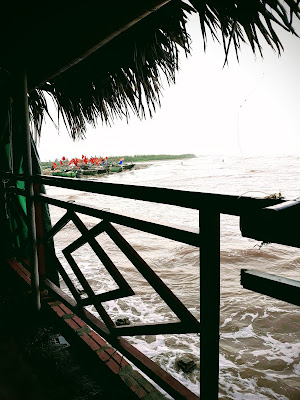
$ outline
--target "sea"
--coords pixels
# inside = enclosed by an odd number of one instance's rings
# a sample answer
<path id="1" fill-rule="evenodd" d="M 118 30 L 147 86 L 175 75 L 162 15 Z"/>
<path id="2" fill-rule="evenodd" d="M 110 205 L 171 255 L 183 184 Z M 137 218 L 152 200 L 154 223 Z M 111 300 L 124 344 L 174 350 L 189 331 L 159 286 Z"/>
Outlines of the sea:
<path id="1" fill-rule="evenodd" d="M 300 400 L 300 308 L 293 305 L 244 289 L 240 283 L 240 272 L 242 268 L 256 269 L 300 281 L 300 252 L 298 248 L 276 244 L 266 244 L 241 236 L 238 217 L 221 215 L 221 286 L 219 398 L 238 400 Z M 288 199 L 300 198 L 300 157 L 294 156 L 270 157 L 264 156 L 254 157 L 216 156 L 198 156 L 192 159 L 173 160 L 138 163 L 139 168 L 91 179 L 105 182 L 167 188 L 199 192 L 227 194 L 262 198 L 275 194 Z M 194 247 L 118 225 L 114 225 L 139 254 L 196 317 L 200 319 L 199 270 L 199 249 Z M 131 323 L 150 323 L 175 320 L 173 313 L 106 234 L 102 233 L 96 239 L 135 291 L 134 296 L 103 303 L 112 319 L 128 318 Z M 199 350 L 200 336 L 196 334 L 170 334 L 128 337 L 129 341 L 196 394 L 200 394 L 199 363 Z M 197 229 L 199 225 L 198 211 L 172 206 L 51 187 L 46 187 L 48 195 L 67 201 L 83 203 L 99 207 L 112 212 L 124 213 L 156 222 Z M 96 293 L 101 293 L 118 287 L 95 255 L 87 243 L 72 254 Z M 77 286 L 82 288 L 64 258 L 61 250 L 81 235 L 71 221 L 55 238 L 57 255 Z M 190 374 L 178 370 L 177 361 L 184 356 L 188 356 L 196 363 L 196 367 Z M 62 209 L 50 206 L 52 224 L 64 214 Z M 89 229 L 100 221 L 95 218 L 79 215 Z M 96 315 L 96 311 L 91 305 L 89 310 Z M 68 290 L 62 281 L 63 290 Z"/>

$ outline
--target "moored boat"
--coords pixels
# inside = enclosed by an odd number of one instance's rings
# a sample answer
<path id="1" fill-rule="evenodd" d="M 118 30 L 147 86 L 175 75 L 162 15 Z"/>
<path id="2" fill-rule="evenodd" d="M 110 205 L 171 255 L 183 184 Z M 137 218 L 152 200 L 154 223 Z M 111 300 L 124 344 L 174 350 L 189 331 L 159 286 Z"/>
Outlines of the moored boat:
<path id="1" fill-rule="evenodd" d="M 101 168 L 103 169 L 98 169 L 97 172 L 100 176 L 100 174 L 104 174 L 108 173 L 109 170 L 107 169 L 105 169 Z"/>
<path id="2" fill-rule="evenodd" d="M 58 176 L 74 178 L 76 177 L 77 171 L 54 171 L 50 174 L 53 176 Z"/>
<path id="3" fill-rule="evenodd" d="M 124 166 L 123 164 L 123 169 L 127 170 L 131 169 L 136 165 L 134 164 L 125 164 Z"/>
<path id="4" fill-rule="evenodd" d="M 122 171 L 122 167 L 120 166 L 111 166 L 109 169 L 110 172 L 120 172 Z"/>
<path id="5" fill-rule="evenodd" d="M 90 168 L 88 169 L 84 169 L 80 170 L 80 173 L 83 175 L 88 175 L 93 176 L 98 174 L 98 169 Z"/>

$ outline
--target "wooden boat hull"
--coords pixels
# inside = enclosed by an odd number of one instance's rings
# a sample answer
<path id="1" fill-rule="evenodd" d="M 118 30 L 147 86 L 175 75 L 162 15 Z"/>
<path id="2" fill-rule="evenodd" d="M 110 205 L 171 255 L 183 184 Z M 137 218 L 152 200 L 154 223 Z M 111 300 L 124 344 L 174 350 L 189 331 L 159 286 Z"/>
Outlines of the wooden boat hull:
<path id="1" fill-rule="evenodd" d="M 109 170 L 111 172 L 120 172 L 122 171 L 122 167 L 120 166 L 111 166 Z"/>
<path id="2" fill-rule="evenodd" d="M 98 170 L 94 169 L 86 169 L 81 171 L 82 175 L 91 175 L 93 176 L 98 174 Z"/>
<path id="3" fill-rule="evenodd" d="M 60 176 L 64 177 L 75 178 L 77 174 L 77 172 L 72 171 L 66 172 L 60 171 L 56 171 L 58 172 L 52 172 L 51 175 L 54 176 Z"/>
<path id="4" fill-rule="evenodd" d="M 125 170 L 129 170 L 133 168 L 135 165 L 136 164 L 130 164 L 126 165 L 123 165 L 123 169 Z"/>

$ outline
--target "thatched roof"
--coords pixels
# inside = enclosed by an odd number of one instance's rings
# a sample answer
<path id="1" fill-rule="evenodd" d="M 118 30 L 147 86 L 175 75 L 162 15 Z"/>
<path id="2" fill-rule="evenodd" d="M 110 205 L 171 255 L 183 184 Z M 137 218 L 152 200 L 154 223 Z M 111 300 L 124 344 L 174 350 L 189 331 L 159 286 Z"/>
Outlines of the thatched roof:
<path id="1" fill-rule="evenodd" d="M 60 2 L 56 0 L 46 4 L 34 1 L 25 2 L 23 7 L 18 3 L 10 2 L 6 13 L 7 19 L 0 25 L 0 82 L 2 96 L 0 100 L 6 104 L 7 99 L 5 93 L 11 94 L 14 75 L 19 67 L 25 65 L 28 74 L 29 98 L 31 116 L 36 126 L 40 130 L 44 115 L 47 111 L 46 92 L 51 95 L 70 130 L 72 137 L 84 134 L 87 123 L 95 124 L 99 118 L 105 123 L 110 123 L 117 117 L 128 118 L 130 109 L 140 117 L 144 117 L 147 109 L 152 114 L 159 102 L 162 75 L 166 76 L 169 82 L 175 82 L 175 74 L 178 68 L 178 52 L 181 47 L 189 54 L 190 41 L 186 26 L 188 16 L 192 13 L 199 13 L 201 29 L 205 45 L 208 31 L 214 38 L 223 40 L 226 60 L 230 46 L 234 48 L 238 54 L 241 42 L 249 42 L 253 50 L 262 53 L 262 45 L 264 41 L 280 53 L 282 46 L 274 28 L 277 24 L 294 33 L 291 16 L 300 17 L 298 1 L 290 0 L 190 0 L 190 5 L 180 0 L 137 0 L 100 2 L 88 0 L 80 4 L 67 1 Z"/>
<path id="2" fill-rule="evenodd" d="M 280 53 L 283 47 L 274 29 L 278 25 L 284 29 L 295 34 L 293 27 L 293 17 L 299 19 L 299 0 L 223 0 L 210 0 L 206 1 L 198 0 L 190 0 L 191 3 L 199 13 L 202 32 L 205 44 L 207 31 L 208 29 L 216 40 L 220 31 L 222 37 L 226 59 L 231 45 L 234 47 L 237 57 L 241 42 L 249 42 L 254 53 L 258 50 L 262 56 L 262 45 L 264 40 L 274 49 Z"/>

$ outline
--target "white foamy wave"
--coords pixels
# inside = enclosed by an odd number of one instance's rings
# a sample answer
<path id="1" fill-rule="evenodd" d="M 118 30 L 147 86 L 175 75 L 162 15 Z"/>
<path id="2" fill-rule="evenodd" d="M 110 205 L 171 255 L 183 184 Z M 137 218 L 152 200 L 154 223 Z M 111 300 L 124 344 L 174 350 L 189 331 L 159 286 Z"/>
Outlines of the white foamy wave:
<path id="1" fill-rule="evenodd" d="M 236 365 L 232 362 L 230 360 L 226 359 L 225 355 L 221 353 L 219 359 L 220 365 L 220 369 L 221 369 L 234 368 L 232 369 L 236 368 Z"/>
<path id="2" fill-rule="evenodd" d="M 245 320 L 248 316 L 250 317 L 252 322 L 254 321 L 254 319 L 258 317 L 258 313 L 252 314 L 254 313 L 245 313 L 241 318 L 241 320 Z"/>
<path id="3" fill-rule="evenodd" d="M 160 365 L 162 368 L 168 372 L 184 385 L 197 395 L 200 395 L 200 378 L 199 363 L 197 363 L 199 359 L 199 336 L 195 334 L 188 334 L 183 335 L 158 335 L 150 337 L 145 336 L 137 337 L 127 337 L 125 338 L 153 361 Z M 197 365 L 195 369 L 189 373 L 184 373 L 177 368 L 176 363 L 182 356 L 187 356 L 196 362 Z M 148 341 L 152 339 L 154 341 Z"/>
<path id="4" fill-rule="evenodd" d="M 296 375 L 300 377 L 300 363 L 296 364 L 295 364 L 293 368 L 294 371 Z"/>
<path id="5" fill-rule="evenodd" d="M 232 313 L 230 317 L 226 318 L 223 323 L 223 324 L 220 325 L 220 328 L 224 328 L 225 327 L 231 322 L 232 322 L 234 316 L 237 315 L 237 312 L 233 313 Z"/>
<path id="6" fill-rule="evenodd" d="M 296 359 L 300 356 L 300 343 L 293 343 L 285 342 L 282 340 L 280 341 L 276 339 L 269 334 L 268 333 L 264 339 L 264 346 L 269 348 L 258 350 L 252 351 L 253 356 L 264 356 L 268 360 L 273 360 L 280 359 L 284 361 L 285 363 L 290 364 Z"/>
<path id="7" fill-rule="evenodd" d="M 246 327 L 244 327 L 238 330 L 239 331 L 225 333 L 221 333 L 220 338 L 225 339 L 225 338 L 236 339 L 242 339 L 255 337 L 256 335 L 253 330 L 253 328 L 252 324 L 251 324 Z"/>
<path id="8" fill-rule="evenodd" d="M 197 395 L 200 395 L 200 378 L 199 365 L 200 337 L 196 334 L 183 334 L 177 335 L 150 335 L 144 336 L 125 337 L 128 341 L 142 352 L 153 361 L 160 365 L 164 369 L 177 379 L 184 385 Z M 121 299 L 104 303 L 105 308 L 113 320 L 122 317 L 127 317 L 132 324 L 143 323 L 156 323 L 170 321 L 174 321 L 174 314 L 171 312 L 161 312 L 156 294 L 150 295 L 136 296 L 125 299 Z M 182 356 L 188 356 L 196 362 L 196 368 L 190 373 L 184 373 L 177 368 L 176 363 Z M 89 306 L 89 311 L 98 316 L 94 306 Z M 190 309 L 191 313 L 196 311 Z"/>
<path id="9" fill-rule="evenodd" d="M 276 393 L 273 389 L 269 388 L 262 388 L 258 386 L 256 378 L 242 378 L 240 374 L 234 376 L 229 372 L 221 374 L 223 375 L 220 378 L 220 391 L 219 398 L 226 400 L 279 400 L 289 400 L 286 396 Z"/>

